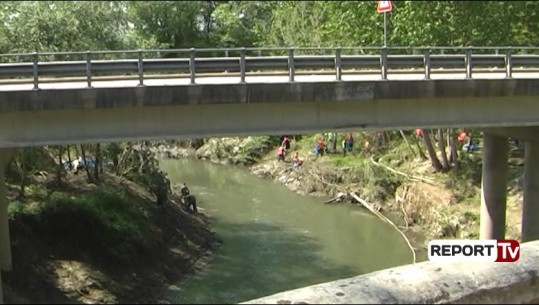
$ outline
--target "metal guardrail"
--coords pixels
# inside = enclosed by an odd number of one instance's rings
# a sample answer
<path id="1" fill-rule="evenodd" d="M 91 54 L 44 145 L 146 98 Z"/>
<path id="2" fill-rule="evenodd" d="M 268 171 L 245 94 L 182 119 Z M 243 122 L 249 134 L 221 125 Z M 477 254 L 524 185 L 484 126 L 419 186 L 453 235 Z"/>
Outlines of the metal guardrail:
<path id="1" fill-rule="evenodd" d="M 431 74 L 439 72 L 447 73 L 447 69 L 455 69 L 459 72 L 464 72 L 467 78 L 471 78 L 474 71 L 485 69 L 495 72 L 504 71 L 507 78 L 511 78 L 515 68 L 539 68 L 539 47 L 391 47 L 387 48 L 371 47 L 359 47 L 355 48 L 244 48 L 210 49 L 146 50 L 79 52 L 0 54 L 0 80 L 25 78 L 34 85 L 34 89 L 39 89 L 40 77 L 54 77 L 56 81 L 69 77 L 84 78 L 90 88 L 94 77 L 110 75 L 118 77 L 106 80 L 125 79 L 126 75 L 139 80 L 139 85 L 144 85 L 144 78 L 177 74 L 190 78 L 190 83 L 195 84 L 197 76 L 206 73 L 230 73 L 227 75 L 239 75 L 241 82 L 245 82 L 245 78 L 250 72 L 284 73 L 288 75 L 290 81 L 294 81 L 295 76 L 303 71 L 310 71 L 310 74 L 335 74 L 335 81 L 340 81 L 346 71 L 355 71 L 351 74 L 371 73 L 380 73 L 382 79 L 387 79 L 388 74 L 400 69 L 412 73 L 423 73 L 425 79 L 431 79 Z"/>

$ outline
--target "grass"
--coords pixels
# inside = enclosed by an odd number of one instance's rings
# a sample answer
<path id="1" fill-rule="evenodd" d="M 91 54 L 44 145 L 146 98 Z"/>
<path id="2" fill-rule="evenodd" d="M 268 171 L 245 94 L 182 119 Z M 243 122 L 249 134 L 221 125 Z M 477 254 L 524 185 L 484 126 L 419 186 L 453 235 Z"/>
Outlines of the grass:
<path id="1" fill-rule="evenodd" d="M 133 200 L 122 190 L 93 190 L 76 196 L 68 193 L 56 192 L 49 199 L 39 206 L 37 213 L 30 213 L 25 204 L 13 203 L 9 207 L 10 216 L 15 220 L 19 217 L 23 224 L 28 226 L 37 234 L 50 243 L 60 244 L 67 241 L 80 245 L 80 250 L 117 263 L 125 263 L 134 258 L 133 253 L 149 247 L 150 232 L 148 218 L 141 204 Z"/>

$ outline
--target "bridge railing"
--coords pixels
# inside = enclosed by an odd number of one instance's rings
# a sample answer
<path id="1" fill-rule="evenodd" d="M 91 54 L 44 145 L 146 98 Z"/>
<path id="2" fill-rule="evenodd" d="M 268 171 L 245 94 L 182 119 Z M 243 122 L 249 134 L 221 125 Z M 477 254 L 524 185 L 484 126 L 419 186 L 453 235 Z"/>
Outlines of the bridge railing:
<path id="1" fill-rule="evenodd" d="M 93 81 L 139 79 L 139 85 L 144 85 L 144 79 L 175 77 L 189 78 L 192 84 L 196 83 L 196 78 L 218 73 L 239 77 L 240 82 L 245 82 L 247 76 L 254 74 L 269 73 L 273 75 L 287 75 L 289 81 L 294 81 L 296 75 L 309 74 L 332 74 L 338 82 L 345 74 L 379 74 L 382 79 L 387 79 L 388 75 L 394 73 L 412 73 L 423 74 L 425 79 L 430 79 L 434 73 L 464 73 L 467 78 L 472 78 L 474 72 L 503 72 L 507 78 L 511 78 L 514 71 L 539 71 L 539 47 L 391 47 L 387 48 L 373 47 L 344 47 L 340 48 L 235 48 L 201 49 L 137 50 L 8 54 L 0 54 L 0 82 L 33 83 L 36 90 L 40 83 L 64 81 L 86 81 L 90 88 Z"/>

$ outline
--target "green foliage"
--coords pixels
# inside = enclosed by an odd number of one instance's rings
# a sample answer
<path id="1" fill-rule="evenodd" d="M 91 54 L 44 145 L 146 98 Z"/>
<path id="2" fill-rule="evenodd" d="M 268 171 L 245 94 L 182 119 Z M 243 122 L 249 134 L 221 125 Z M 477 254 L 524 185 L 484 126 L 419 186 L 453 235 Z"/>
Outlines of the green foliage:
<path id="1" fill-rule="evenodd" d="M 111 1 L 96 2 L 80 1 L 8 1 L 0 3 L 1 17 L 4 25 L 0 33 L 0 48 L 2 52 L 57 51 L 73 51 L 114 49 L 123 48 L 123 37 L 127 28 L 127 21 L 123 2 Z"/>
<path id="2" fill-rule="evenodd" d="M 8 206 L 8 213 L 9 217 L 13 217 L 24 212 L 25 210 L 25 208 L 23 204 L 20 203 L 22 202 L 16 201 L 15 202 L 11 202 Z"/>
<path id="3" fill-rule="evenodd" d="M 134 25 L 134 29 L 142 35 L 146 37 L 153 37 L 157 43 L 171 48 L 184 48 L 209 46 L 208 36 L 206 34 L 211 26 L 211 19 L 212 5 L 207 1 L 154 1 L 148 2 L 136 1 L 134 2 L 129 2 L 129 16 L 130 20 Z M 202 16 L 203 21 L 199 20 Z"/>
<path id="4" fill-rule="evenodd" d="M 280 144 L 280 136 L 262 136 L 258 137 L 250 137 L 244 141 L 242 154 L 250 158 L 257 159 L 261 157 L 276 146 Z"/>
<path id="5" fill-rule="evenodd" d="M 122 191 L 115 191 L 100 190 L 75 197 L 62 193 L 55 193 L 43 206 L 40 213 L 34 215 L 40 219 L 35 224 L 36 234 L 42 232 L 48 236 L 42 236 L 50 241 L 59 243 L 64 240 L 77 241 L 83 251 L 93 253 L 100 257 L 110 258 L 116 262 L 126 262 L 139 249 L 145 249 L 148 245 L 148 223 L 144 211 L 139 203 L 135 202 Z"/>
<path id="6" fill-rule="evenodd" d="M 472 154 L 461 154 L 458 162 L 458 166 L 452 170 L 446 178 L 445 183 L 446 187 L 452 190 L 456 200 L 458 202 L 474 199 L 478 196 L 477 188 L 481 186 L 482 165 L 480 156 Z"/>
<path id="7" fill-rule="evenodd" d="M 0 4 L 0 17 L 4 25 L 0 30 L 0 51 L 4 53 L 10 52 L 49 51 L 76 51 L 105 49 L 233 47 L 274 46 L 288 47 L 349 46 L 379 46 L 383 44 L 383 15 L 376 12 L 376 1 L 154 1 L 150 2 L 134 1 L 5 1 Z M 534 1 L 394 1 L 394 10 L 388 14 L 388 45 L 409 46 L 477 46 L 481 45 L 490 46 L 510 45 L 515 46 L 535 46 L 539 41 L 539 25 L 537 21 L 539 3 Z"/>
<path id="8" fill-rule="evenodd" d="M 217 45 L 225 47 L 232 47 L 255 46 L 261 41 L 269 29 L 272 3 L 268 1 L 229 1 L 218 5 L 213 13 L 215 18 L 215 29 L 211 32 L 212 37 L 211 40 Z"/>

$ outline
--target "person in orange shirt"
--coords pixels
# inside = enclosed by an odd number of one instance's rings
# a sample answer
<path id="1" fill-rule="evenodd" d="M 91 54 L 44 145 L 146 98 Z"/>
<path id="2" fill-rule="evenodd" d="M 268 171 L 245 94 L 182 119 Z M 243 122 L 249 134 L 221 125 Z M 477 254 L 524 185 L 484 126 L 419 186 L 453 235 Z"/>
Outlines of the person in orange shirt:
<path id="1" fill-rule="evenodd" d="M 323 156 L 325 151 L 325 143 L 323 138 L 321 137 L 320 137 L 316 145 L 316 151 L 317 155 Z"/>

